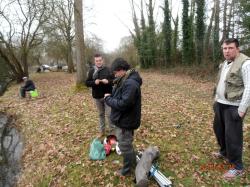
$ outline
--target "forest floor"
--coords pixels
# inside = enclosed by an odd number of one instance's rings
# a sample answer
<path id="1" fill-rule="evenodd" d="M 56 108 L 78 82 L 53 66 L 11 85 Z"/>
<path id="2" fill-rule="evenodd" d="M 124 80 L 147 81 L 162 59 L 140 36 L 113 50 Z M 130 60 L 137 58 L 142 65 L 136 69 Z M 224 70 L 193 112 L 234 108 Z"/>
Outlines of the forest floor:
<path id="1" fill-rule="evenodd" d="M 121 178 L 114 175 L 115 171 L 121 167 L 123 159 L 114 152 L 103 161 L 91 161 L 88 155 L 91 141 L 98 135 L 98 115 L 92 98 L 90 89 L 84 89 L 80 91 L 75 91 L 75 75 L 59 72 L 34 74 L 30 77 L 34 80 L 40 94 L 39 98 L 33 99 L 19 99 L 18 94 L 19 85 L 12 85 L 0 99 L 1 109 L 16 119 L 16 125 L 22 134 L 24 141 L 24 145 L 22 164 L 22 170 L 19 181 L 18 186 L 70 186 L 74 187 L 87 186 L 104 186 L 108 187 L 117 186 L 134 186 L 133 177 Z M 212 129 L 213 111 L 212 107 L 213 101 L 212 94 L 213 82 L 198 81 L 184 75 L 176 75 L 172 73 L 163 74 L 158 72 L 141 72 L 143 80 L 142 91 L 142 121 L 141 126 L 135 133 L 134 145 L 137 150 L 142 150 L 151 145 L 159 146 L 160 156 L 157 162 L 159 169 L 172 180 L 174 186 L 245 186 L 250 185 L 250 134 L 249 117 L 245 120 L 244 131 L 244 152 L 245 174 L 234 181 L 226 181 L 222 179 L 223 173 L 231 166 L 222 160 L 214 160 L 211 156 L 211 152 L 219 150 Z M 151 178 L 149 186 L 157 186 L 156 182 Z"/>

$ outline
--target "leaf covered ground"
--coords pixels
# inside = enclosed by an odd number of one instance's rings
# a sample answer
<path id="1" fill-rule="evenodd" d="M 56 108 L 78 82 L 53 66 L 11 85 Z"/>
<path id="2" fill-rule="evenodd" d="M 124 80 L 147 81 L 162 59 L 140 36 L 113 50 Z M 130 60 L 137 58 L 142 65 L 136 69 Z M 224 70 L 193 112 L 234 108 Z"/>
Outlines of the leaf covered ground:
<path id="1" fill-rule="evenodd" d="M 95 106 L 92 98 L 90 88 L 75 92 L 75 75 L 57 72 L 52 73 L 34 74 L 32 77 L 41 95 L 36 99 L 19 99 L 18 94 L 19 85 L 13 85 L 0 99 L 1 109 L 16 119 L 16 125 L 22 134 L 25 146 L 23 151 L 22 168 L 18 186 L 104 186 L 108 187 L 117 186 L 134 186 L 133 177 L 121 178 L 114 175 L 114 171 L 120 168 L 122 161 L 121 157 L 113 153 L 103 161 L 92 161 L 88 159 L 89 146 L 94 137 L 98 136 L 98 118 Z M 207 82 L 195 81 L 189 77 L 183 75 L 165 74 L 154 72 L 142 72 L 143 81 L 142 92 L 142 121 L 141 126 L 135 133 L 135 149 L 142 150 L 151 145 L 159 146 L 160 156 L 157 163 L 161 171 L 172 180 L 174 186 L 245 186 L 250 184 L 250 135 L 248 121 L 248 116 L 245 121 L 244 132 L 244 160 L 246 174 L 234 181 L 224 181 L 221 176 L 230 165 L 221 160 L 215 160 L 211 157 L 210 153 L 218 149 L 212 128 L 212 120 L 213 116 L 212 105 L 213 101 L 212 96 L 213 82 Z M 150 186 L 157 186 L 155 181 L 150 179 Z"/>

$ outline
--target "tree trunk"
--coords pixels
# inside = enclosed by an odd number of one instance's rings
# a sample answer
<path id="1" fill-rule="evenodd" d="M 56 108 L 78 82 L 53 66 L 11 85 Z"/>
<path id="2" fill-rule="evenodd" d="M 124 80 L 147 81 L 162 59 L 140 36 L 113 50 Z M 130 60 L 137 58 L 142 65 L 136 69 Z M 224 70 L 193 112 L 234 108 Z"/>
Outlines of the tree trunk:
<path id="1" fill-rule="evenodd" d="M 229 38 L 229 33 L 231 30 L 231 22 L 233 15 L 234 4 L 234 0 L 232 0 L 230 7 L 229 13 L 228 18 L 229 16 L 228 20 L 227 27 L 226 31 L 227 29 L 226 34 L 226 38 Z M 233 27 L 232 32 L 234 29 Z"/>
<path id="2" fill-rule="evenodd" d="M 215 20 L 214 24 L 213 41 L 213 48 L 212 46 L 213 52 L 213 58 L 214 66 L 216 67 L 218 60 L 219 62 L 220 54 L 220 50 L 219 33 L 219 19 L 220 5 L 219 7 L 220 3 L 220 0 L 214 0 L 215 6 Z"/>
<path id="3" fill-rule="evenodd" d="M 68 50 L 67 59 L 68 71 L 69 73 L 73 73 L 74 71 L 73 57 L 72 54 L 72 45 L 71 41 L 68 41 L 68 46 L 67 44 Z"/>
<path id="4" fill-rule="evenodd" d="M 163 32 L 164 40 L 164 45 L 163 45 L 165 50 L 164 51 L 164 57 L 165 65 L 166 67 L 171 65 L 171 55 L 172 57 L 171 50 L 172 33 L 171 26 L 171 15 L 169 7 L 169 3 L 168 0 L 165 0 L 164 11 L 164 20 L 162 28 Z"/>
<path id="5" fill-rule="evenodd" d="M 27 59 L 28 53 L 24 51 L 23 51 L 21 55 L 21 63 L 23 67 L 24 75 L 25 76 L 29 77 L 27 76 L 29 76 L 28 67 L 28 63 L 27 61 L 28 57 Z"/>
<path id="6" fill-rule="evenodd" d="M 177 61 L 177 50 L 178 36 L 178 28 L 179 20 L 178 13 L 176 19 L 174 22 L 174 27 L 173 42 L 173 61 L 176 65 Z"/>
<path id="7" fill-rule="evenodd" d="M 182 0 L 183 5 L 182 20 L 182 37 L 183 35 L 182 44 L 182 61 L 183 65 L 187 65 L 193 62 L 193 58 L 192 53 L 193 49 L 192 42 L 192 37 L 191 35 L 193 34 L 192 29 L 193 27 L 189 25 L 192 23 L 192 20 L 189 19 L 194 17 L 192 16 L 194 15 L 190 15 L 189 17 L 189 7 L 190 9 L 189 1 L 187 0 Z"/>
<path id="8" fill-rule="evenodd" d="M 196 62 L 197 64 L 201 64 L 203 63 L 204 55 L 203 57 L 204 43 L 204 35 L 205 27 L 204 23 L 205 7 L 205 0 L 198 0 L 200 1 L 196 1 L 197 8 L 196 9 L 196 28 L 195 37 L 196 45 L 195 43 L 196 48 L 195 53 L 196 51 Z"/>
<path id="9" fill-rule="evenodd" d="M 223 24 L 222 37 L 220 42 L 222 45 L 222 42 L 226 39 L 227 33 L 227 12 L 228 2 L 229 1 L 225 0 L 224 4 L 223 15 Z"/>
<path id="10" fill-rule="evenodd" d="M 214 6 L 212 9 L 212 11 L 210 21 L 207 29 L 205 41 L 204 50 L 204 55 L 207 60 L 208 57 L 208 51 L 209 53 L 208 49 L 210 49 L 210 40 L 212 28 L 213 20 L 214 20 L 215 8 L 215 3 Z"/>
<path id="11" fill-rule="evenodd" d="M 74 0 L 74 12 L 75 28 L 76 34 L 75 32 L 76 44 L 76 71 L 77 69 L 76 78 L 76 84 L 77 86 L 84 83 L 87 77 L 86 63 L 84 63 L 84 43 L 83 24 L 83 13 L 82 8 L 83 0 Z"/>
<path id="12" fill-rule="evenodd" d="M 0 56 L 4 59 L 11 69 L 11 73 L 12 79 L 17 80 L 17 82 L 21 82 L 22 80 L 22 78 L 25 74 L 22 68 L 21 64 L 13 53 L 14 52 L 10 49 L 6 49 L 2 48 L 1 47 L 0 45 Z"/>
<path id="13" fill-rule="evenodd" d="M 149 67 L 152 67 L 156 65 L 156 50 L 157 52 L 156 45 L 156 34 L 155 29 L 154 12 L 153 1 L 151 0 L 149 0 L 148 9 L 148 30 L 147 35 L 148 33 L 148 43 L 147 60 L 148 58 L 147 62 L 149 65 Z"/>

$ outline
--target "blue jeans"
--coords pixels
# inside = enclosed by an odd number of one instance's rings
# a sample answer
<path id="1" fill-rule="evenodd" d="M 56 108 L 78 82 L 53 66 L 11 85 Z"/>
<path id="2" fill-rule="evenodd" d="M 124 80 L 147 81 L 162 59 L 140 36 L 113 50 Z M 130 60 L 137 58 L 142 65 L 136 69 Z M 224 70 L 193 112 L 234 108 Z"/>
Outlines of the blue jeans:
<path id="1" fill-rule="evenodd" d="M 102 99 L 95 99 L 95 101 L 99 115 L 99 128 L 100 132 L 105 132 L 105 115 L 108 120 L 109 128 L 110 134 L 113 134 L 114 129 L 114 125 L 112 123 L 110 119 L 111 108 L 104 102 L 104 98 L 100 98 Z"/>

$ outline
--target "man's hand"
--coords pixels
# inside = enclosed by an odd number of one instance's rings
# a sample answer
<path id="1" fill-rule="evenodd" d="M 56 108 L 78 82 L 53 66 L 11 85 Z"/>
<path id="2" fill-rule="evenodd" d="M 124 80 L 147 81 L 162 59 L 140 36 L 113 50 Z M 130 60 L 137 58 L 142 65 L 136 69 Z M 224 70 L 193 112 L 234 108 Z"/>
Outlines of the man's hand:
<path id="1" fill-rule="evenodd" d="M 238 112 L 240 117 L 243 118 L 244 118 L 245 114 L 244 112 Z"/>
<path id="2" fill-rule="evenodd" d="M 96 79 L 95 82 L 96 85 L 99 85 L 100 81 L 100 79 Z"/>
<path id="3" fill-rule="evenodd" d="M 104 93 L 104 98 L 111 95 L 112 94 L 107 93 L 105 95 Z"/>
<path id="4" fill-rule="evenodd" d="M 106 79 L 102 79 L 101 82 L 105 84 L 108 84 L 109 81 Z"/>

